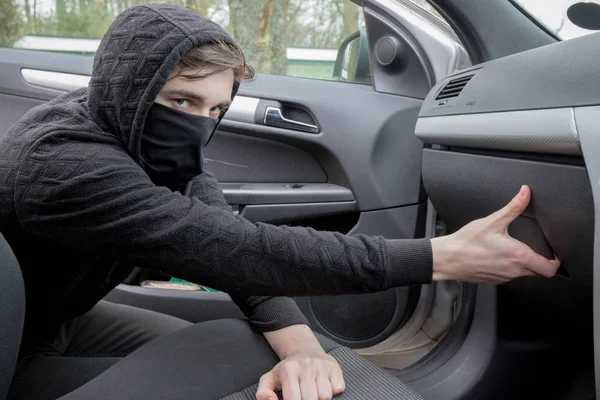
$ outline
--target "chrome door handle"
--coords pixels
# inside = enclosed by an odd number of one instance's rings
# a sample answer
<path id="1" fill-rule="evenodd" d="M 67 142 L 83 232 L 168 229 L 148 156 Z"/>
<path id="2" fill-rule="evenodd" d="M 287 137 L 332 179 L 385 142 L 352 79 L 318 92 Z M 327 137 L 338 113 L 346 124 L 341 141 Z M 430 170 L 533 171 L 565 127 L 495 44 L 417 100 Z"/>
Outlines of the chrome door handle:
<path id="1" fill-rule="evenodd" d="M 282 114 L 282 110 L 278 107 L 268 106 L 265 111 L 264 122 L 265 125 L 300 131 L 311 133 L 318 133 L 319 131 L 318 126 L 297 121 L 285 118 Z"/>

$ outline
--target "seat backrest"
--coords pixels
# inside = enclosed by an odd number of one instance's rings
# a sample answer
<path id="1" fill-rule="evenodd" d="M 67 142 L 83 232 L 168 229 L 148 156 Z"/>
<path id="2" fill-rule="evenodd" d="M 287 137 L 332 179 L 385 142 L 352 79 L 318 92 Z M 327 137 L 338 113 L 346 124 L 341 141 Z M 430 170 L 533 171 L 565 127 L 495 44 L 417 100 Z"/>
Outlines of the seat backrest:
<path id="1" fill-rule="evenodd" d="M 20 268 L 16 258 L 5 238 L 0 233 L 0 399 L 4 399 L 10 387 L 19 351 L 23 327 L 25 311 L 25 291 L 24 284 Z"/>

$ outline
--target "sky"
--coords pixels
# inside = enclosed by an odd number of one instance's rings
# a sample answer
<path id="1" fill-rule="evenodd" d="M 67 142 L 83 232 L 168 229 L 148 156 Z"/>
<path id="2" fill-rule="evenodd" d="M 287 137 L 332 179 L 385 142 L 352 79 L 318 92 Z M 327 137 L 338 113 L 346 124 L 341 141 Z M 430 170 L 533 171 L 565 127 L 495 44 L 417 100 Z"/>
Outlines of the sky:
<path id="1" fill-rule="evenodd" d="M 560 25 L 563 18 L 565 18 L 566 9 L 572 4 L 581 0 L 515 0 L 531 13 L 534 17 L 547 26 L 550 30 L 555 31 Z M 558 35 L 564 39 L 568 39 L 592 32 L 577 27 L 567 20 Z M 37 0 L 38 8 L 38 12 L 43 13 L 49 13 L 53 7 L 54 0 Z M 596 3 L 600 4 L 600 0 L 586 0 Z M 481 0 L 472 0 L 475 1 L 483 1 Z M 20 0 L 21 4 L 24 1 Z"/>

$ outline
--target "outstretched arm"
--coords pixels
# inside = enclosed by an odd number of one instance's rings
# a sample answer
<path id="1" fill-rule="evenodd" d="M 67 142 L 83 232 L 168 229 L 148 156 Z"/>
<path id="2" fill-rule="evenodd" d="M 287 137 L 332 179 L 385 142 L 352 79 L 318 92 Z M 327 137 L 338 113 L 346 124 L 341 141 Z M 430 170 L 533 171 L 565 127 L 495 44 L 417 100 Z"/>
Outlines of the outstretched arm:
<path id="1" fill-rule="evenodd" d="M 309 228 L 277 226 L 250 222 L 225 210 L 154 185 L 142 169 L 120 148 L 101 143 L 62 141 L 48 135 L 23 157 L 15 184 L 14 203 L 20 223 L 25 230 L 55 244 L 82 252 L 109 254 L 117 259 L 184 279 L 199 282 L 234 295 L 308 295 L 341 294 L 381 291 L 396 286 L 431 282 L 432 277 L 432 256 L 430 240 L 389 240 L 361 235 L 349 236 L 331 232 L 319 232 Z"/>

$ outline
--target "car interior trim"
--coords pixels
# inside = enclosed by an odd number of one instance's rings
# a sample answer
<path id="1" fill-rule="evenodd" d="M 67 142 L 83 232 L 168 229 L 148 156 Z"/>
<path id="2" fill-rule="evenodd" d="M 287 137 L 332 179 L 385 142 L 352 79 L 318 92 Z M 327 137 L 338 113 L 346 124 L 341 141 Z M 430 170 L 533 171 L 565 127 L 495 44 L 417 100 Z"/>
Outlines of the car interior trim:
<path id="1" fill-rule="evenodd" d="M 280 107 L 267 106 L 264 117 L 264 124 L 267 125 L 279 127 L 287 129 L 296 130 L 311 133 L 318 133 L 319 129 L 317 125 L 311 124 L 306 123 L 287 118 L 283 116 L 282 111 Z"/>
<path id="2" fill-rule="evenodd" d="M 600 259 L 598 256 L 600 253 L 600 213 L 597 211 L 600 210 L 600 160 L 598 157 L 598 150 L 600 147 L 600 128 L 598 128 L 598 123 L 600 116 L 600 106 L 582 107 L 574 109 L 580 134 L 582 151 L 585 160 L 587 172 L 590 180 L 595 213 L 594 220 L 594 253 L 592 278 L 593 286 L 593 315 L 594 355 L 597 366 L 600 359 Z M 595 368 L 595 387 L 600 388 L 600 368 Z"/>
<path id="3" fill-rule="evenodd" d="M 260 100 L 259 98 L 249 97 L 237 95 L 233 100 L 225 116 L 225 119 L 230 120 L 238 121 L 239 122 L 254 123 L 256 110 L 257 110 Z"/>
<path id="4" fill-rule="evenodd" d="M 224 193 L 226 199 L 229 204 L 247 205 L 256 204 L 314 203 L 317 202 L 334 202 L 355 201 L 352 191 L 344 187 L 338 185 L 327 183 L 296 184 L 292 183 L 220 183 L 220 186 Z"/>
<path id="5" fill-rule="evenodd" d="M 436 286 L 435 281 L 431 284 L 427 285 L 422 285 L 419 300 L 412 315 L 401 328 L 383 341 L 374 345 L 356 350 L 362 355 L 375 355 L 384 353 L 396 349 L 416 335 L 421 329 L 429 316 L 434 305 Z"/>
<path id="6" fill-rule="evenodd" d="M 560 108 L 505 112 L 426 117 L 422 117 L 418 119 L 415 130 L 416 136 L 426 143 L 442 145 L 510 151 L 572 155 L 581 155 L 578 133 L 573 108 Z"/>
<path id="7" fill-rule="evenodd" d="M 525 51 L 481 64 L 459 71 L 439 81 L 434 89 L 429 92 L 419 113 L 419 117 L 507 112 L 512 111 L 543 110 L 561 108 L 591 106 L 600 104 L 597 87 L 600 87 L 600 75 L 596 73 L 597 53 L 587 50 L 596 46 L 600 38 L 600 32 L 587 35 Z M 450 82 L 466 75 L 472 75 L 467 84 L 453 97 L 449 96 L 441 101 L 436 97 Z"/>
<path id="8" fill-rule="evenodd" d="M 240 210 L 239 215 L 251 222 L 259 222 L 273 224 L 281 224 L 304 219 L 310 219 L 330 216 L 348 213 L 352 213 L 358 211 L 358 207 L 355 201 L 347 201 L 343 202 L 304 203 L 280 204 L 263 204 L 249 205 L 245 206 Z"/>
<path id="9" fill-rule="evenodd" d="M 21 70 L 21 74 L 24 80 L 29 84 L 57 90 L 67 92 L 87 86 L 90 80 L 90 76 L 66 73 L 33 69 L 23 68 Z"/>
<path id="10" fill-rule="evenodd" d="M 397 1 L 393 0 L 378 0 L 377 5 L 395 18 L 406 30 L 410 32 L 421 46 L 431 64 L 434 74 L 435 81 L 437 82 L 458 69 L 466 68 L 472 64 L 466 51 L 457 39 L 450 36 L 432 23 Z"/>

